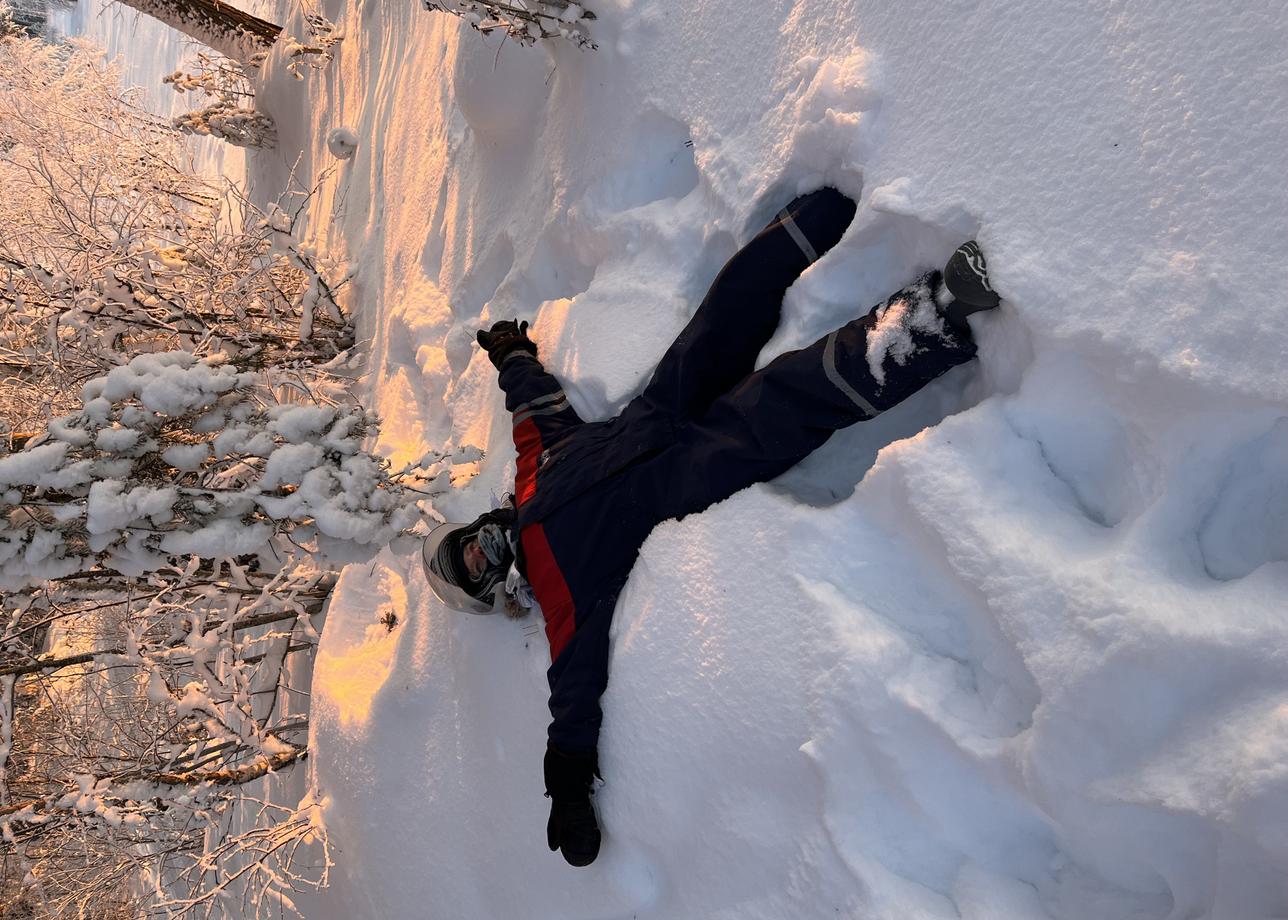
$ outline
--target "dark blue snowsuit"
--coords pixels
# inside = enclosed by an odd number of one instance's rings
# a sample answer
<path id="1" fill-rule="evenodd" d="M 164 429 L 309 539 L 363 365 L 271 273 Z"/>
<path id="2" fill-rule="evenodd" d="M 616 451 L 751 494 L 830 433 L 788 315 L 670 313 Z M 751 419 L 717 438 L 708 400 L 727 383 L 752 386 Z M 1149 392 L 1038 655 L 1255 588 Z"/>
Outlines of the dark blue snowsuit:
<path id="1" fill-rule="evenodd" d="M 835 190 L 824 189 L 796 200 L 723 268 L 694 317 L 661 359 L 648 386 L 613 419 L 585 423 L 570 405 L 560 384 L 531 353 L 513 351 L 503 360 L 499 378 L 513 422 L 518 454 L 515 495 L 519 533 L 518 563 L 541 605 L 551 649 L 549 739 L 569 754 L 595 752 L 602 718 L 599 701 L 607 683 L 609 622 L 644 539 L 660 521 L 698 512 L 752 484 L 780 475 L 825 442 L 832 432 L 880 413 L 976 353 L 968 328 L 945 325 L 943 335 L 913 330 L 914 353 L 901 365 L 887 359 L 883 386 L 871 376 L 866 356 L 867 337 L 881 305 L 808 347 L 781 355 L 761 370 L 752 372 L 759 353 L 776 328 L 786 288 L 819 256 L 839 240 L 855 213 L 855 204 Z"/>

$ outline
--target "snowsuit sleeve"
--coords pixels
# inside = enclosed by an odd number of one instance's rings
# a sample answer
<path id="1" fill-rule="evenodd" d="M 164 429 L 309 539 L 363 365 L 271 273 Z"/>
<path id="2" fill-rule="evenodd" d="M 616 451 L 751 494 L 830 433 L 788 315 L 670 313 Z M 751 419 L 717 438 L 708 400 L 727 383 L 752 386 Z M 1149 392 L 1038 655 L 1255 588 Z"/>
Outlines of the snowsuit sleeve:
<path id="1" fill-rule="evenodd" d="M 552 720 L 548 732 L 549 741 L 557 748 L 567 753 L 588 753 L 596 751 L 602 719 L 600 699 L 607 685 L 610 627 L 619 592 L 613 591 L 598 599 L 588 610 L 565 647 L 553 661 L 547 675 L 551 690 L 549 705 Z"/>
<path id="2" fill-rule="evenodd" d="M 505 358 L 500 371 L 499 382 L 505 394 L 506 409 L 512 413 L 514 441 L 518 455 L 515 488 L 515 504 L 522 506 L 535 493 L 537 468 L 541 454 L 571 428 L 582 421 L 570 404 L 562 386 L 554 376 L 547 372 L 535 356 L 522 351 L 515 351 Z"/>
<path id="3" fill-rule="evenodd" d="M 551 692 L 549 704 L 552 717 L 549 736 L 557 748 L 566 752 L 595 751 L 602 716 L 599 701 L 607 682 L 608 633 L 617 592 L 606 598 L 597 592 L 575 601 L 564 571 L 551 550 L 544 522 L 524 526 L 519 537 L 522 568 L 541 607 L 551 648 L 552 663 L 547 675 Z M 506 408 L 512 413 L 514 442 L 518 453 L 514 499 L 520 508 L 536 493 L 536 479 L 542 453 L 559 442 L 583 422 L 571 406 L 560 382 L 544 368 L 537 358 L 525 352 L 513 352 L 502 364 L 499 382 L 505 394 Z M 594 548 L 576 540 L 576 552 L 588 554 L 585 559 L 568 560 L 577 571 L 594 566 Z"/>

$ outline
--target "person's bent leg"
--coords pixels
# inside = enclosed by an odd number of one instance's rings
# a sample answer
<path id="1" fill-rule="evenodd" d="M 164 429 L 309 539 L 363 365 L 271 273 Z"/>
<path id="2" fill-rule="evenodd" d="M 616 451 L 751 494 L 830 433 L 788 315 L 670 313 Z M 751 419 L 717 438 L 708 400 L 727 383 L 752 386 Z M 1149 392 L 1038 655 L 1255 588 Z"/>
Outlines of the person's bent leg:
<path id="1" fill-rule="evenodd" d="M 753 370 L 756 359 L 778 325 L 783 295 L 803 271 L 840 240 L 856 212 L 856 203 L 834 188 L 824 188 L 795 199 L 758 235 L 729 260 L 712 285 L 696 313 L 664 355 L 638 401 L 649 408 L 682 419 L 698 417 L 717 398 Z"/>
<path id="2" fill-rule="evenodd" d="M 948 370 L 971 359 L 977 351 L 967 326 L 945 322 L 933 300 L 940 273 L 934 272 L 902 290 L 864 316 L 836 330 L 806 348 L 783 354 L 759 371 L 751 374 L 711 405 L 707 413 L 682 432 L 685 462 L 678 470 L 662 519 L 695 513 L 751 484 L 779 476 L 824 443 L 833 431 L 870 418 L 894 406 Z"/>

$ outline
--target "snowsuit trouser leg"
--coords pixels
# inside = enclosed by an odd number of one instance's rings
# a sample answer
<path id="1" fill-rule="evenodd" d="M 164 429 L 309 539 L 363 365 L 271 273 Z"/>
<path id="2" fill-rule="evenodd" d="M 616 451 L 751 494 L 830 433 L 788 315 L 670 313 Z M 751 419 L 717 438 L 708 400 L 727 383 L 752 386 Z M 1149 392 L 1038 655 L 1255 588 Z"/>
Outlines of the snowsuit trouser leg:
<path id="1" fill-rule="evenodd" d="M 834 188 L 824 188 L 795 199 L 749 243 L 731 258 L 717 277 L 694 316 L 660 360 L 648 385 L 637 399 L 651 409 L 679 419 L 697 418 L 716 399 L 753 371 L 759 353 L 778 325 L 783 295 L 805 269 L 839 241 L 853 219 L 857 204 Z"/>
<path id="2" fill-rule="evenodd" d="M 878 365 L 883 381 L 874 376 L 868 358 L 869 337 L 877 325 L 884 303 L 862 317 L 838 329 L 804 349 L 785 353 L 713 402 L 704 416 L 682 430 L 680 445 L 665 455 L 664 485 L 658 489 L 660 520 L 696 513 L 754 483 L 779 476 L 825 442 L 832 432 L 891 408 L 935 378 L 976 355 L 976 348 L 967 330 L 957 330 L 943 322 L 941 331 L 905 327 L 913 349 L 902 364 L 887 356 Z M 903 298 L 918 298 L 931 310 L 927 298 L 939 280 L 936 272 L 889 298 L 890 305 Z"/>

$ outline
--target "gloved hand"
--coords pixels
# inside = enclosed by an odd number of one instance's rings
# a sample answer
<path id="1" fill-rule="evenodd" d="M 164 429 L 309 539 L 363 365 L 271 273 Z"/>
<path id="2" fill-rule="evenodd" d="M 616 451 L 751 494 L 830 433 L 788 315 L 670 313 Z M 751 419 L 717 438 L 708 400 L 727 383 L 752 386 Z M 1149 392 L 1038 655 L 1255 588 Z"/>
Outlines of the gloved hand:
<path id="1" fill-rule="evenodd" d="M 600 848 L 601 834 L 590 799 L 593 780 L 597 772 L 597 758 L 595 754 L 567 754 L 549 744 L 545 758 L 544 767 L 547 796 L 551 798 L 551 812 L 547 827 L 547 843 L 552 851 L 559 850 L 570 865 L 579 867 L 591 864 L 597 856 Z"/>
<path id="2" fill-rule="evenodd" d="M 527 336 L 526 331 L 529 324 L 525 320 L 521 324 L 516 320 L 503 320 L 494 324 L 489 331 L 479 330 L 476 335 L 477 342 L 487 353 L 490 360 L 499 370 L 506 356 L 517 350 L 523 350 L 535 356 L 538 348 Z"/>

